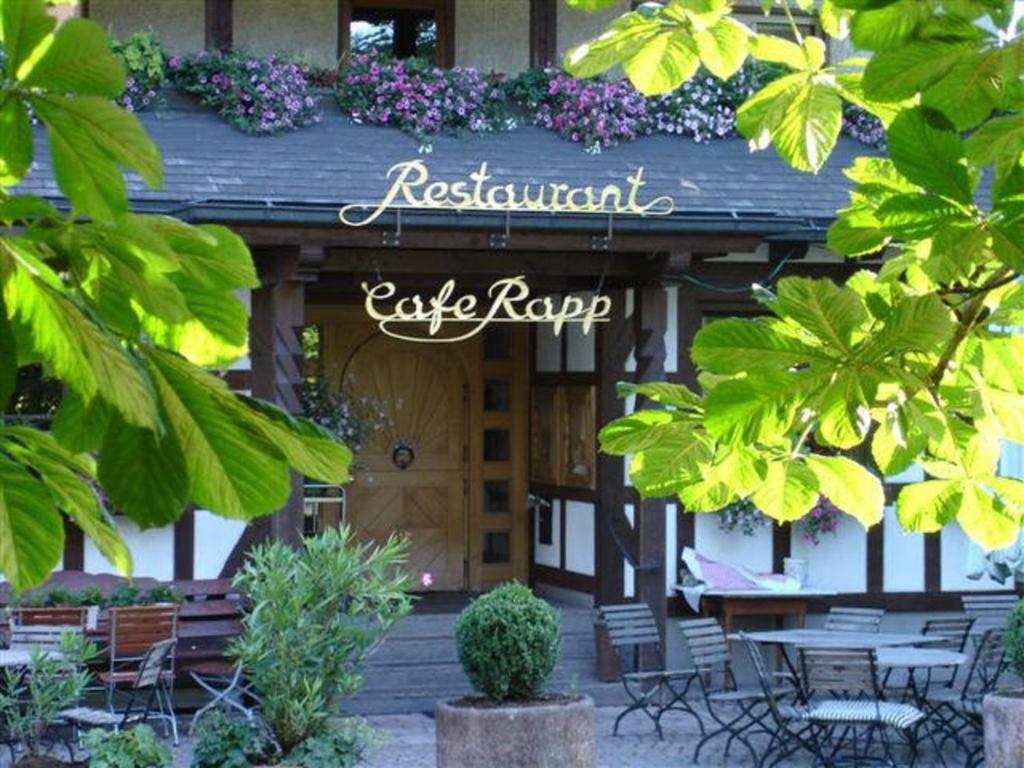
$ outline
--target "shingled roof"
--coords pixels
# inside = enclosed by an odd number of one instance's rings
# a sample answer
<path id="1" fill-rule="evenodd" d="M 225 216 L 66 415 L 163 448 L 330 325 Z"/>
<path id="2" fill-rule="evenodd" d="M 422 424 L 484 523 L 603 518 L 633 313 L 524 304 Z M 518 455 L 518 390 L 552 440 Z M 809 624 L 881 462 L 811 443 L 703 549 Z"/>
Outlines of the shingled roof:
<path id="1" fill-rule="evenodd" d="M 684 230 L 697 221 L 717 221 L 725 230 L 746 221 L 748 229 L 777 222 L 771 229 L 821 230 L 847 202 L 851 183 L 841 172 L 856 155 L 872 152 L 851 139 L 842 138 L 827 166 L 817 175 L 796 172 L 770 151 L 751 153 L 744 139 L 728 139 L 699 144 L 684 138 L 657 134 L 593 155 L 543 129 L 524 126 L 506 133 L 436 138 L 427 160 L 432 179 L 451 181 L 463 179 L 485 160 L 496 179 L 522 184 L 566 183 L 572 186 L 619 184 L 639 166 L 645 167 L 645 198 L 668 195 L 675 199 L 675 214 L 655 224 L 661 229 Z M 385 173 L 394 163 L 418 157 L 418 142 L 394 129 L 355 125 L 329 106 L 323 123 L 280 136 L 250 137 L 231 127 L 206 108 L 185 105 L 141 115 L 144 124 L 164 154 L 165 184 L 160 190 L 150 190 L 136 177 L 129 180 L 130 193 L 136 208 L 168 212 L 186 218 L 216 219 L 285 220 L 291 223 L 335 223 L 338 208 L 348 203 L 377 203 L 387 188 Z M 42 133 L 37 138 L 36 165 L 21 189 L 53 199 L 60 198 Z"/>

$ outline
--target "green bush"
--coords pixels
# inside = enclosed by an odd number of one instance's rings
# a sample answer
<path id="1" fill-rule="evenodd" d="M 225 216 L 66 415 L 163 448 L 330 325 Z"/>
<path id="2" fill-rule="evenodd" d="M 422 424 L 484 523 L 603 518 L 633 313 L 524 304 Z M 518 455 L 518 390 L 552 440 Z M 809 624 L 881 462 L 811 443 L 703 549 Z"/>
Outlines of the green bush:
<path id="1" fill-rule="evenodd" d="M 310 768 L 353 768 L 361 763 L 366 747 L 372 740 L 372 732 L 364 724 L 348 721 L 344 726 L 306 740 L 288 755 L 282 763 Z"/>
<path id="2" fill-rule="evenodd" d="M 407 592 L 413 582 L 403 568 L 408 546 L 394 536 L 378 547 L 357 543 L 347 527 L 304 540 L 298 549 L 276 541 L 255 548 L 233 582 L 251 605 L 244 618 L 241 636 L 230 646 L 230 656 L 244 665 L 247 677 L 259 692 L 262 714 L 283 754 L 287 754 L 309 738 L 329 732 L 329 719 L 337 708 L 337 698 L 353 695 L 362 685 L 362 667 L 368 655 L 412 606 Z"/>
<path id="3" fill-rule="evenodd" d="M 456 626 L 456 641 L 459 658 L 470 681 L 476 690 L 497 701 L 509 699 L 524 700 L 536 698 L 553 671 L 558 657 L 560 638 L 557 612 L 545 601 L 534 596 L 529 588 L 517 583 L 510 583 L 501 586 L 473 601 L 459 616 Z"/>
<path id="4" fill-rule="evenodd" d="M 102 592 L 98 586 L 90 585 L 82 590 L 78 597 L 79 604 L 83 606 L 101 606 L 105 605 L 105 599 Z"/>
<path id="5" fill-rule="evenodd" d="M 1004 639 L 1007 662 L 1018 676 L 1024 676 L 1024 601 L 1021 601 L 1007 619 L 1006 634 Z"/>
<path id="6" fill-rule="evenodd" d="M 138 112 L 160 102 L 160 91 L 166 79 L 165 58 L 158 36 L 151 30 L 143 32 L 136 32 L 124 41 L 111 40 L 111 50 L 125 67 L 127 77 L 125 90 L 117 100 L 120 105 L 133 112 Z"/>
<path id="7" fill-rule="evenodd" d="M 169 604 L 171 603 L 180 605 L 184 603 L 184 596 L 176 591 L 170 585 L 164 584 L 160 584 L 150 589 L 143 600 L 147 604 Z"/>
<path id="8" fill-rule="evenodd" d="M 141 604 L 142 600 L 142 594 L 140 588 L 128 582 L 117 585 L 111 594 L 107 604 L 112 607 L 127 607 Z"/>
<path id="9" fill-rule="evenodd" d="M 101 729 L 90 730 L 85 736 L 84 741 L 90 753 L 89 768 L 168 768 L 172 763 L 171 752 L 158 739 L 152 728 L 146 725 L 141 725 L 116 733 Z"/>
<path id="10" fill-rule="evenodd" d="M 249 768 L 252 764 L 264 761 L 274 751 L 257 726 L 248 722 L 231 721 L 221 710 L 216 709 L 203 716 L 196 729 L 192 768 Z"/>

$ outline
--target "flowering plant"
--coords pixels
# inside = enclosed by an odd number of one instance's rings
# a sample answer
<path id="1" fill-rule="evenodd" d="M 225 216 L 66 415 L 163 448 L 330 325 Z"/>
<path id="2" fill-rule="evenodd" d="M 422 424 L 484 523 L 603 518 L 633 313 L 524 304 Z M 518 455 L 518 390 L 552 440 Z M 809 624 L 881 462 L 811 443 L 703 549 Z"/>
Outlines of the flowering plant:
<path id="1" fill-rule="evenodd" d="M 704 142 L 712 139 L 736 136 L 736 112 L 740 105 L 768 82 L 779 76 L 780 69 L 750 58 L 731 79 L 723 81 L 703 70 L 671 93 L 649 99 L 649 108 L 658 131 L 692 138 L 695 142 Z"/>
<path id="2" fill-rule="evenodd" d="M 546 68 L 539 73 L 531 72 L 513 79 L 506 85 L 507 91 L 525 98 L 525 106 L 531 111 L 534 124 L 553 130 L 564 138 L 583 144 L 587 152 L 598 153 L 603 149 L 653 132 L 654 122 L 648 108 L 648 101 L 627 81 L 579 80 L 553 68 Z"/>
<path id="3" fill-rule="evenodd" d="M 860 107 L 852 104 L 845 104 L 843 112 L 842 133 L 870 147 L 885 151 L 886 147 L 885 138 L 885 128 L 878 118 Z"/>
<path id="4" fill-rule="evenodd" d="M 417 138 L 425 148 L 430 149 L 429 136 L 436 133 L 489 132 L 515 127 L 506 114 L 504 94 L 495 83 L 474 70 L 456 67 L 445 71 L 419 59 L 392 60 L 375 53 L 361 53 L 353 57 L 337 82 L 336 94 L 339 105 L 355 122 L 397 127 Z"/>
<path id="5" fill-rule="evenodd" d="M 824 496 L 820 496 L 818 501 L 808 514 L 802 520 L 802 539 L 815 547 L 820 543 L 820 537 L 826 533 L 835 534 L 838 528 L 840 516 L 843 512 Z"/>
<path id="6" fill-rule="evenodd" d="M 300 128 L 322 120 L 323 114 L 316 99 L 311 94 L 306 67 L 274 56 L 263 58 L 255 57 L 240 49 L 229 51 L 203 52 L 191 57 L 171 57 L 168 61 L 170 77 L 177 86 L 200 97 L 204 104 L 214 107 L 227 122 L 246 133 L 257 134 L 271 134 Z"/>
<path id="7" fill-rule="evenodd" d="M 745 536 L 753 536 L 759 528 L 771 526 L 771 519 L 762 514 L 748 499 L 741 499 L 717 511 L 719 526 L 721 530 L 730 532 L 739 529 Z"/>
<path id="8" fill-rule="evenodd" d="M 138 32 L 123 41 L 111 39 L 111 50 L 124 66 L 127 77 L 125 90 L 117 100 L 120 105 L 129 111 L 138 112 L 151 106 L 159 100 L 159 92 L 166 79 L 165 56 L 157 35 L 152 30 L 145 32 Z"/>
<path id="9" fill-rule="evenodd" d="M 357 396 L 347 390 L 335 391 L 324 376 L 309 376 L 304 380 L 301 391 L 302 414 L 334 434 L 357 454 L 362 449 L 370 435 L 382 428 L 387 422 L 387 412 L 383 402 L 370 398 Z"/>

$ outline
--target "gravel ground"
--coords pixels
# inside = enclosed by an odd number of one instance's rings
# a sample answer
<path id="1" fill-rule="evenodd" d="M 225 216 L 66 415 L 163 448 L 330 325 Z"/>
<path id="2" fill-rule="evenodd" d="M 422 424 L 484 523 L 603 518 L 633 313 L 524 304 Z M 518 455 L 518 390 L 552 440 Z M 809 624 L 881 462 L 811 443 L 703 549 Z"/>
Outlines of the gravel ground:
<path id="1" fill-rule="evenodd" d="M 611 736 L 612 726 L 619 708 L 597 708 L 597 731 L 598 765 L 602 768 L 685 768 L 698 765 L 691 758 L 699 734 L 693 721 L 678 715 L 671 715 L 663 721 L 665 738 L 659 741 L 642 714 L 631 715 L 623 723 L 618 737 Z M 371 716 L 366 720 L 382 736 L 382 743 L 370 752 L 364 765 L 368 768 L 435 768 L 434 720 L 426 714 Z M 723 753 L 725 738 L 712 741 L 701 755 L 700 766 L 719 768 L 746 768 L 754 766 L 749 756 L 740 747 L 727 757 Z M 185 737 L 175 752 L 174 768 L 189 768 L 192 754 L 191 742 Z M 915 768 L 938 768 L 942 763 L 934 759 L 933 754 L 924 748 Z M 963 755 L 946 753 L 947 765 L 951 768 L 965 765 Z M 781 763 L 779 768 L 805 768 L 811 762 L 805 758 Z M 5 752 L 0 755 L 0 768 L 10 768 L 9 757 Z M 467 766 L 464 768 L 503 768 L 499 766 Z"/>

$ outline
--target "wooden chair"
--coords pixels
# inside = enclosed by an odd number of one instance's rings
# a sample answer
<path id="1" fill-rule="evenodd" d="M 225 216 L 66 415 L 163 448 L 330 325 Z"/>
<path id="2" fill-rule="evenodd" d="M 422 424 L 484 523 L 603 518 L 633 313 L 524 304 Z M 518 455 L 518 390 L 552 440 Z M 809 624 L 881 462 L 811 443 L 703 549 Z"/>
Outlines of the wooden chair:
<path id="1" fill-rule="evenodd" d="M 617 735 L 617 730 L 622 719 L 631 712 L 641 711 L 652 720 L 659 738 L 664 737 L 659 721 L 666 712 L 676 710 L 692 716 L 697 722 L 702 734 L 704 730 L 703 722 L 686 700 L 686 695 L 695 675 L 694 670 L 666 670 L 660 634 L 650 607 L 642 602 L 600 607 L 599 612 L 604 622 L 612 645 L 618 655 L 623 671 L 621 680 L 630 703 L 616 718 L 613 728 L 613 735 Z M 654 652 L 659 660 L 659 669 L 640 671 L 640 654 L 646 648 Z"/>
<path id="2" fill-rule="evenodd" d="M 168 640 L 175 641 L 169 647 L 170 658 L 162 673 L 164 679 L 157 689 L 157 697 L 165 693 L 169 707 L 173 696 L 174 666 L 174 649 L 177 639 L 178 605 L 154 605 L 111 608 L 110 615 L 109 669 L 97 674 L 97 678 L 106 687 L 108 710 L 114 712 L 114 696 L 118 686 L 131 685 L 136 679 L 140 665 L 155 645 Z M 172 715 L 168 720 L 177 746 L 178 740 L 177 725 Z"/>
<path id="3" fill-rule="evenodd" d="M 679 621 L 678 625 L 683 634 L 710 717 L 719 725 L 717 730 L 702 735 L 694 750 L 693 762 L 698 763 L 702 748 L 710 741 L 720 736 L 727 736 L 726 753 L 734 740 L 744 745 L 757 763 L 758 755 L 748 737 L 760 733 L 772 733 L 766 722 L 768 715 L 763 692 L 760 687 L 739 687 L 733 674 L 728 640 L 720 623 L 714 617 Z M 772 689 L 778 698 L 796 693 L 792 685 L 783 685 Z"/>
<path id="4" fill-rule="evenodd" d="M 177 733 L 167 674 L 171 662 L 176 641 L 172 639 L 165 639 L 150 646 L 140 659 L 129 686 L 129 695 L 125 708 L 119 711 L 82 707 L 71 708 L 61 712 L 61 717 L 77 729 L 103 727 L 116 731 L 130 724 L 147 721 L 155 707 L 158 717 L 169 723 L 175 736 L 175 745 L 177 746 Z"/>
<path id="5" fill-rule="evenodd" d="M 974 630 L 982 630 L 992 628 L 1001 628 L 1005 626 L 1007 618 L 1020 602 L 1020 597 L 1014 593 L 1008 594 L 995 594 L 963 595 L 961 599 L 965 615 L 975 620 Z"/>
<path id="6" fill-rule="evenodd" d="M 884 609 L 832 607 L 827 615 L 824 627 L 825 631 L 846 632 L 856 632 L 879 633 L 881 622 L 885 614 Z"/>
<path id="7" fill-rule="evenodd" d="M 12 625 L 11 629 L 10 646 L 11 650 L 30 650 L 34 647 L 38 647 L 45 651 L 61 652 L 62 646 L 62 638 L 67 633 L 82 634 L 82 627 L 64 626 L 55 626 L 37 624 L 28 626 Z"/>

